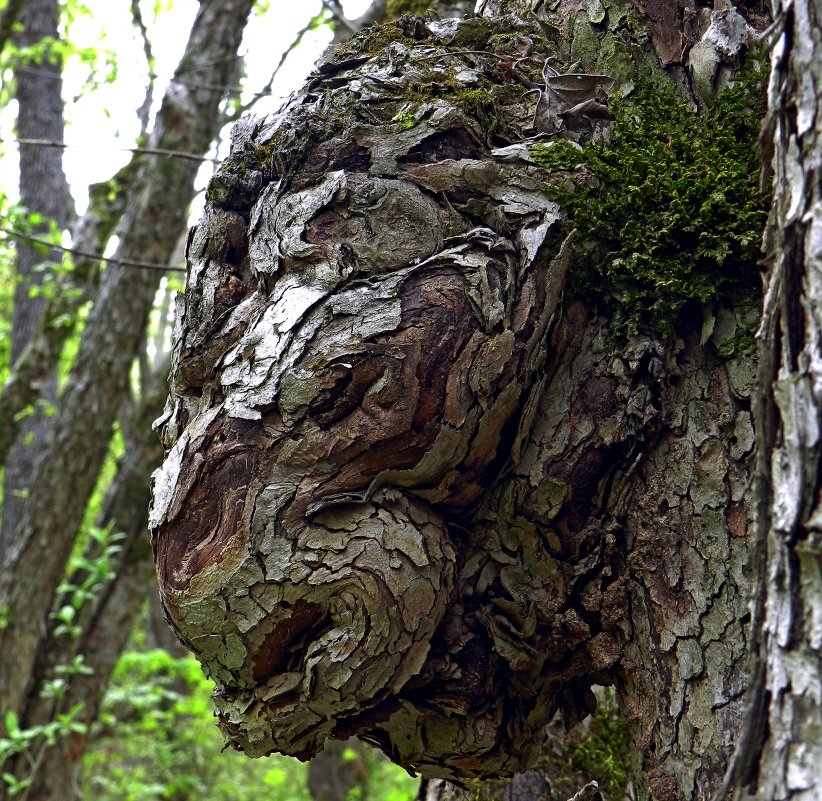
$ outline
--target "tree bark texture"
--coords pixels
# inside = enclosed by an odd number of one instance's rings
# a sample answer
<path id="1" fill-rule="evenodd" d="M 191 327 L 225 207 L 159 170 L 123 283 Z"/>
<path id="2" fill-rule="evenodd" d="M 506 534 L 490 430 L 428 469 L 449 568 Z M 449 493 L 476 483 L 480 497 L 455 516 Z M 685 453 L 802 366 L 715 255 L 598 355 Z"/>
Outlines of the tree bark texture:
<path id="1" fill-rule="evenodd" d="M 62 62 L 58 56 L 46 55 L 40 63 L 15 67 L 16 98 L 18 103 L 17 136 L 22 139 L 63 141 Z M 22 203 L 30 213 L 39 213 L 62 229 L 67 225 L 71 200 L 62 164 L 62 150 L 58 148 L 43 148 L 21 143 L 19 147 L 20 163 L 20 195 Z M 21 428 L 14 448 L 5 460 L 2 513 L 0 521 L 0 560 L 10 544 L 22 512 L 36 457 L 46 441 L 52 420 L 38 407 Z M 37 266 L 47 258 L 23 242 L 18 242 L 16 248 L 16 277 L 12 327 L 11 362 L 16 362 L 36 331 L 46 304 L 45 298 L 32 296 L 32 292 L 45 280 L 46 272 L 37 272 Z M 32 0 L 22 10 L 20 19 L 23 29 L 17 38 L 19 46 L 32 46 L 44 40 L 58 41 L 58 9 L 57 0 Z M 52 372 L 39 377 L 41 394 L 47 385 L 44 399 L 53 403 L 57 390 Z"/>
<path id="2" fill-rule="evenodd" d="M 140 344 L 159 280 L 159 273 L 111 265 L 106 271 L 60 404 L 53 442 L 34 475 L 31 491 L 10 558 L 0 584 L 0 605 L 8 615 L 9 625 L 0 632 L 0 673 L 5 677 L 0 694 L 0 709 L 24 710 L 29 700 L 34 663 L 46 637 L 53 595 L 38 588 L 57 587 L 108 446 L 112 425 L 126 393 L 131 365 Z M 236 74 L 236 55 L 253 0 L 217 0 L 200 6 L 183 58 L 161 106 L 149 146 L 204 154 L 219 130 L 223 92 Z M 185 225 L 198 165 L 191 160 L 170 159 L 144 167 L 139 184 L 140 188 L 120 229 L 119 258 L 167 263 Z"/>
<path id="3" fill-rule="evenodd" d="M 236 126 L 231 155 L 211 181 L 205 215 L 189 236 L 189 284 L 178 311 L 171 398 L 160 424 L 168 455 L 155 479 L 151 523 L 162 597 L 171 623 L 215 681 L 219 722 L 231 744 L 253 756 L 277 751 L 308 759 L 330 738 L 359 735 L 405 766 L 434 779 L 512 774 L 538 761 L 546 721 L 559 712 L 570 726 L 594 709 L 593 683 L 617 686 L 645 778 L 639 791 L 660 799 L 709 798 L 719 785 L 738 729 L 745 681 L 749 514 L 745 496 L 753 444 L 750 404 L 755 372 L 751 359 L 719 357 L 720 350 L 749 322 L 750 309 L 721 307 L 669 341 L 638 335 L 616 354 L 606 343 L 607 323 L 593 301 L 563 299 L 571 235 L 562 230 L 566 212 L 542 190 L 557 174 L 533 162 L 530 141 L 601 133 L 609 117 L 606 94 L 625 87 L 636 70 L 668 63 L 673 76 L 687 84 L 682 47 L 705 43 L 710 25 L 729 19 L 746 34 L 716 51 L 703 71 L 708 92 L 754 35 L 740 15 L 707 13 L 687 32 L 679 15 L 677 59 L 628 5 L 577 6 L 481 2 L 482 16 L 436 22 L 408 16 L 389 28 L 368 30 L 334 51 L 282 113 Z M 555 75 L 546 65 L 574 62 L 582 67 Z"/>
<path id="4" fill-rule="evenodd" d="M 149 498 L 149 477 L 161 461 L 162 448 L 151 428 L 151 423 L 161 413 L 166 393 L 167 363 L 161 363 L 144 389 L 140 401 L 128 416 L 122 416 L 124 453 L 95 524 L 118 534 L 119 551 L 109 559 L 108 574 L 100 579 L 91 599 L 82 606 L 74 622 L 80 634 L 56 634 L 56 621 L 51 621 L 46 648 L 41 649 L 35 666 L 32 696 L 22 725 L 30 727 L 45 724 L 79 705 L 81 709 L 76 719 L 90 727 L 96 721 L 112 673 L 133 632 L 135 623 L 147 597 L 154 592 L 150 546 L 147 539 L 147 514 Z M 77 776 L 88 740 L 87 730 L 58 738 L 52 746 L 38 741 L 34 767 L 25 757 L 6 767 L 20 778 L 31 779 L 25 801 L 45 801 L 74 798 Z M 79 656 L 88 672 L 67 677 L 65 692 L 56 698 L 41 693 L 42 688 L 56 676 L 55 668 L 71 664 Z M 84 553 L 86 564 L 93 565 L 103 557 L 100 544 L 92 539 Z M 83 586 L 88 580 L 88 566 L 67 577 L 69 586 Z"/>
<path id="5" fill-rule="evenodd" d="M 764 134 L 771 156 L 774 198 L 765 241 L 770 269 L 760 340 L 760 391 L 763 399 L 759 413 L 757 482 L 759 543 L 763 553 L 754 653 L 755 665 L 747 737 L 731 778 L 740 786 L 739 798 L 822 799 L 822 570 L 822 527 L 819 504 L 820 422 L 820 294 L 819 277 L 822 266 L 822 201 L 819 178 L 822 167 L 822 121 L 818 88 L 822 79 L 822 47 L 818 38 L 822 19 L 818 5 L 801 1 L 774 3 L 779 26 L 773 48 L 768 114 Z"/>
<path id="6" fill-rule="evenodd" d="M 75 256 L 71 278 L 61 283 L 54 296 L 48 299 L 38 324 L 21 353 L 13 362 L 10 374 L 0 393 L 0 463 L 5 463 L 11 448 L 20 434 L 25 409 L 39 401 L 49 376 L 56 368 L 65 344 L 75 332 L 81 307 L 94 297 L 99 286 L 100 262 L 94 258 Z M 72 243 L 77 251 L 93 255 L 103 253 L 133 194 L 138 194 L 142 185 L 139 154 L 108 180 L 91 186 L 88 210 L 72 225 Z M 0 560 L 12 550 L 8 542 L 4 554 L 0 550 Z"/>

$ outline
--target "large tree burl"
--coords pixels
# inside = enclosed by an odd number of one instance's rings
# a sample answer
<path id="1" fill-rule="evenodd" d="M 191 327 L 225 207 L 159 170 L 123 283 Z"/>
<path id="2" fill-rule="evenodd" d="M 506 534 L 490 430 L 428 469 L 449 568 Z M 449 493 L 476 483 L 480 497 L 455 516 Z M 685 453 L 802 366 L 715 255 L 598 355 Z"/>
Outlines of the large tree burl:
<path id="1" fill-rule="evenodd" d="M 231 744 L 253 756 L 278 751 L 308 759 L 329 737 L 360 735 L 407 768 L 442 777 L 506 774 L 527 767 L 539 750 L 544 724 L 559 709 L 571 722 L 591 710 L 590 684 L 605 681 L 619 651 L 620 583 L 611 570 L 614 537 L 585 510 L 629 415 L 609 405 L 619 379 L 591 374 L 584 388 L 592 422 L 584 442 L 559 430 L 545 389 L 556 369 L 550 331 L 560 311 L 568 248 L 559 207 L 542 191 L 548 176 L 517 143 L 536 133 L 549 137 L 603 115 L 594 81 L 581 79 L 577 95 L 550 93 L 538 36 L 522 23 L 518 34 L 492 39 L 494 20 L 433 23 L 410 17 L 389 33 L 395 42 L 371 57 L 374 32 L 363 34 L 319 68 L 304 91 L 271 119 L 244 119 L 235 130 L 231 155 L 211 182 L 206 211 L 187 242 L 188 287 L 178 310 L 171 398 L 159 426 L 169 453 L 155 477 L 151 522 L 161 594 L 170 622 L 216 684 L 219 721 Z M 472 46 L 461 43 L 468 25 Z"/>

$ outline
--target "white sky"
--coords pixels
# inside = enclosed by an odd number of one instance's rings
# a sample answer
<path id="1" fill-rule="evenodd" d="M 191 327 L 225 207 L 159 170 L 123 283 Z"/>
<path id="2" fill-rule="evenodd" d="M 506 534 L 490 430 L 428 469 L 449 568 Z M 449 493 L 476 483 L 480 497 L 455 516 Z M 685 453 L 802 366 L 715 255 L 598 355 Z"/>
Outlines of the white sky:
<path id="1" fill-rule="evenodd" d="M 132 25 L 128 3 L 124 0 L 85 0 L 92 14 L 77 21 L 70 32 L 76 47 L 106 48 L 116 53 L 117 79 L 113 84 L 102 84 L 91 90 L 83 85 L 89 71 L 75 62 L 65 65 L 63 94 L 66 101 L 67 127 L 64 141 L 71 146 L 64 151 L 64 167 L 80 213 L 86 208 L 88 184 L 106 179 L 127 162 L 129 154 L 116 149 L 133 145 L 139 126 L 135 113 L 144 96 L 147 74 L 141 43 Z M 321 8 L 321 0 L 271 0 L 269 12 L 250 21 L 241 50 L 246 65 L 248 94 L 243 101 L 266 84 L 283 51 L 293 42 L 298 32 Z M 182 53 L 198 6 L 198 0 L 176 0 L 172 3 L 157 3 L 173 7 L 154 20 L 152 14 L 153 0 L 140 0 L 156 60 L 155 104 L 161 100 L 168 80 Z M 256 104 L 254 111 L 260 114 L 275 110 L 289 93 L 297 89 L 332 37 L 328 27 L 305 35 L 300 46 L 292 52 L 275 80 L 272 96 Z M 13 101 L 0 114 L 0 184 L 9 196 L 17 197 L 17 160 L 13 128 L 17 110 Z M 360 16 L 370 4 L 370 0 L 342 0 L 346 15 L 352 20 Z M 201 177 L 201 187 L 206 183 L 210 166 Z"/>

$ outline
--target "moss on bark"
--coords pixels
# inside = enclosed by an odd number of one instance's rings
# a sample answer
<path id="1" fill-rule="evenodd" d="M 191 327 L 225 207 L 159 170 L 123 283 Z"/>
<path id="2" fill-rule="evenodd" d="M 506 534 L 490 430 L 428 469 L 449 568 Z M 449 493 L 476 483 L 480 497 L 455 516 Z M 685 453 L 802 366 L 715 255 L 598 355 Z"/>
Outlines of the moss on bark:
<path id="1" fill-rule="evenodd" d="M 759 187 L 760 157 L 756 142 L 764 109 L 767 70 L 760 57 L 751 56 L 736 82 L 724 90 L 701 115 L 693 112 L 669 82 L 655 83 L 635 76 L 636 91 L 614 104 L 616 118 L 609 141 L 604 144 L 558 140 L 531 145 L 531 154 L 538 163 L 561 173 L 553 175 L 546 191 L 569 211 L 569 226 L 578 229 L 571 283 L 577 293 L 600 299 L 613 321 L 615 330 L 630 335 L 651 330 L 670 334 L 680 313 L 691 301 L 701 305 L 740 296 L 756 296 L 759 290 L 758 260 L 769 200 Z"/>
<path id="2" fill-rule="evenodd" d="M 434 5 L 433 0 L 388 0 L 387 5 L 387 19 L 394 19 L 404 14 L 414 14 L 423 15 Z"/>

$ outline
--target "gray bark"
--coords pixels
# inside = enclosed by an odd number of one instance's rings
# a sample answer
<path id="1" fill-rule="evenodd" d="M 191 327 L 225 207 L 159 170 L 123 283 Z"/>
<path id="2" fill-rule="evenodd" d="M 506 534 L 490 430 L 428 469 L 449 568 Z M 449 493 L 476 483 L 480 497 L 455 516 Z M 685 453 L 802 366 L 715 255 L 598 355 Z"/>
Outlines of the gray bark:
<path id="1" fill-rule="evenodd" d="M 39 64 L 15 66 L 16 99 L 18 103 L 17 134 L 20 139 L 63 141 L 64 131 L 61 70 L 63 65 L 59 57 L 48 54 Z M 70 205 L 69 189 L 62 166 L 62 150 L 55 148 L 44 149 L 22 142 L 19 146 L 20 164 L 19 182 L 21 202 L 29 212 L 38 212 L 62 229 L 66 226 Z M 20 518 L 36 458 L 46 443 L 52 420 L 38 406 L 19 432 L 16 445 L 5 461 L 2 513 L 0 520 L 0 564 L 4 553 L 10 546 L 16 525 Z M 46 258 L 23 242 L 18 242 L 16 249 L 16 282 L 12 328 L 11 361 L 16 362 L 33 336 L 42 318 L 46 302 L 44 297 L 32 297 L 32 291 L 43 283 L 46 273 L 36 269 Z M 58 5 L 56 0 L 32 0 L 21 10 L 20 22 L 24 28 L 17 38 L 20 46 L 31 46 L 45 39 L 58 40 Z M 56 387 L 53 373 L 40 376 L 42 399 L 51 403 L 55 401 Z"/>
<path id="2" fill-rule="evenodd" d="M 738 798 L 822 799 L 822 573 L 820 569 L 822 538 L 819 503 L 820 419 L 822 408 L 819 389 L 820 351 L 819 273 L 822 255 L 822 199 L 818 177 L 822 168 L 822 120 L 817 86 L 822 78 L 822 50 L 817 34 L 822 24 L 819 7 L 801 0 L 795 3 L 775 2 L 775 11 L 780 23 L 774 38 L 768 115 L 763 137 L 768 148 L 774 197 L 765 241 L 770 269 L 760 339 L 760 394 L 757 439 L 760 456 L 757 467 L 758 543 L 761 555 L 753 650 L 754 679 L 749 696 L 750 710 L 746 734 L 729 778 L 738 788 Z"/>
<path id="3" fill-rule="evenodd" d="M 80 610 L 74 622 L 81 633 L 77 636 L 55 634 L 56 622 L 50 623 L 46 647 L 40 650 L 34 669 L 32 696 L 23 723 L 28 726 L 43 725 L 81 704 L 81 710 L 76 719 L 90 727 L 96 720 L 112 673 L 133 632 L 135 623 L 147 597 L 155 593 L 150 549 L 147 537 L 147 515 L 149 496 L 149 477 L 161 461 L 162 448 L 151 428 L 151 423 L 161 412 L 167 391 L 166 382 L 168 363 L 158 366 L 150 382 L 144 385 L 139 403 L 128 414 L 120 417 L 123 429 L 124 453 L 95 524 L 118 534 L 119 553 L 110 560 L 109 574 L 94 591 L 94 596 Z M 59 738 L 53 746 L 36 742 L 34 767 L 27 759 L 20 759 L 15 766 L 19 778 L 29 778 L 31 782 L 25 801 L 74 798 L 77 776 L 88 739 L 87 730 Z M 70 664 L 79 656 L 89 672 L 69 677 L 64 693 L 56 698 L 38 693 L 48 681 L 54 679 L 56 667 Z M 102 557 L 100 545 L 92 540 L 83 554 L 89 564 Z M 89 579 L 84 569 L 68 577 L 68 585 L 81 586 Z"/>
<path id="4" fill-rule="evenodd" d="M 171 622 L 216 682 L 219 720 L 230 743 L 253 756 L 278 751 L 308 758 L 330 737 L 360 736 L 426 777 L 510 775 L 538 761 L 546 722 L 556 712 L 572 725 L 594 709 L 593 683 L 616 685 L 638 755 L 637 792 L 659 799 L 710 798 L 721 782 L 741 722 L 750 588 L 748 482 L 754 441 L 750 410 L 755 371 L 751 359 L 719 356 L 751 311 L 726 305 L 667 341 L 638 336 L 619 354 L 605 346 L 607 323 L 593 302 L 562 300 L 569 240 L 558 234 L 564 211 L 540 190 L 552 173 L 531 162 L 525 142 L 536 134 L 548 139 L 570 128 L 591 133 L 608 116 L 602 90 L 662 65 L 690 91 L 689 75 L 700 73 L 695 103 L 714 88 L 755 34 L 738 15 L 704 13 L 691 27 L 650 15 L 647 32 L 625 6 L 527 3 L 480 3 L 485 17 L 443 24 L 408 18 L 386 32 L 366 32 L 332 54 L 281 115 L 237 126 L 231 155 L 208 187 L 209 204 L 188 245 L 189 282 L 176 333 L 171 399 L 160 428 L 169 454 L 155 477 L 151 520 L 161 591 Z M 587 75 L 552 93 L 541 73 L 547 57 L 579 62 Z M 707 31 L 730 20 L 745 34 L 733 40 Z M 543 27 L 497 13 L 538 13 Z"/>
<path id="5" fill-rule="evenodd" d="M 125 395 L 132 360 L 143 335 L 147 315 L 155 295 L 160 274 L 112 265 L 106 270 L 61 402 L 55 425 L 54 443 L 37 469 L 13 550 L 0 583 L 0 604 L 8 616 L 9 625 L 0 632 L 0 673 L 5 677 L 0 692 L 0 709 L 21 711 L 23 720 L 32 689 L 33 668 L 46 639 L 54 597 L 40 588 L 57 587 L 108 446 L 113 421 Z M 151 147 L 204 154 L 220 128 L 222 87 L 231 85 L 236 72 L 236 54 L 252 4 L 251 0 L 220 0 L 201 5 L 178 73 L 183 80 L 172 79 L 149 142 Z M 120 230 L 119 258 L 167 263 L 184 226 L 198 164 L 190 160 L 169 159 L 142 170 L 139 194 L 133 198 Z"/>

